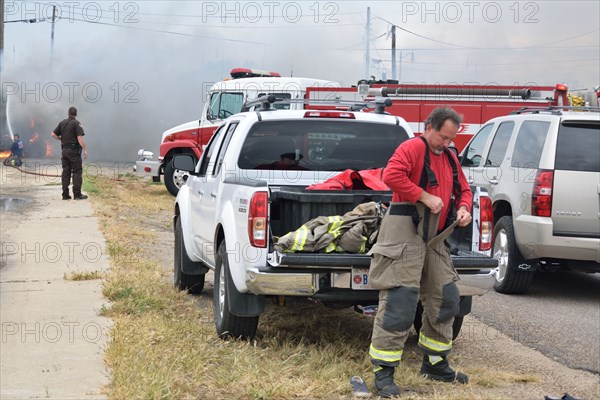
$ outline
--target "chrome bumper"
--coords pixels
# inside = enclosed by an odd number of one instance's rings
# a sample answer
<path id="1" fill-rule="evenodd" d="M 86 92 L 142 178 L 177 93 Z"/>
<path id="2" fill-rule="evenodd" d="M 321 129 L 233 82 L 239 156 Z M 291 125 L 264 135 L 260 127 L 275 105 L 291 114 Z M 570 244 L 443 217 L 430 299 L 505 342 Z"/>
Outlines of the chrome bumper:
<path id="1" fill-rule="evenodd" d="M 138 175 L 145 176 L 149 176 L 156 177 L 160 176 L 160 169 L 161 163 L 157 161 L 146 161 L 138 160 L 133 167 L 133 172 Z"/>
<path id="2" fill-rule="evenodd" d="M 311 296 L 317 293 L 319 289 L 318 281 L 319 273 L 272 273 L 262 272 L 257 269 L 251 269 L 246 272 L 246 284 L 250 292 L 254 294 L 267 295 Z M 482 295 L 491 290 L 495 282 L 495 278 L 496 270 L 492 270 L 483 274 L 464 274 L 460 275 L 460 279 L 457 283 L 461 296 L 475 296 Z M 336 288 L 345 289 L 351 288 L 351 275 L 348 271 L 339 273 L 332 273 L 331 279 L 332 287 Z"/>
<path id="3" fill-rule="evenodd" d="M 493 288 L 495 281 L 496 269 L 490 271 L 486 274 L 459 274 L 461 279 L 457 282 L 456 282 L 461 296 L 478 296 L 486 293 Z"/>

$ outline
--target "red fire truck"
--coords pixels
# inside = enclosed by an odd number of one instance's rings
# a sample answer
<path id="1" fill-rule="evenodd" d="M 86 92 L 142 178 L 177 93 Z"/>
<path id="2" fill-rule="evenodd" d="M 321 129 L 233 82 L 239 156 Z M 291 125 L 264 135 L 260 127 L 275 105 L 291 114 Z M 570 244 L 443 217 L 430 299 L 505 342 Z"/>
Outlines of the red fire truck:
<path id="1" fill-rule="evenodd" d="M 409 124 L 415 134 L 421 134 L 424 128 L 423 123 L 434 108 L 445 106 L 455 109 L 464 119 L 454 143 L 459 153 L 472 137 L 487 120 L 504 115 L 524 107 L 544 107 L 570 104 L 567 85 L 561 84 L 550 86 L 501 86 L 483 85 L 399 84 L 367 83 L 361 80 L 357 87 L 327 88 L 307 88 L 307 99 L 321 101 L 326 100 L 335 101 L 335 99 L 358 102 L 371 100 L 377 97 L 386 97 L 392 101 L 392 105 L 386 108 L 386 112 L 403 117 Z M 309 108 L 323 108 L 328 106 L 312 105 Z"/>

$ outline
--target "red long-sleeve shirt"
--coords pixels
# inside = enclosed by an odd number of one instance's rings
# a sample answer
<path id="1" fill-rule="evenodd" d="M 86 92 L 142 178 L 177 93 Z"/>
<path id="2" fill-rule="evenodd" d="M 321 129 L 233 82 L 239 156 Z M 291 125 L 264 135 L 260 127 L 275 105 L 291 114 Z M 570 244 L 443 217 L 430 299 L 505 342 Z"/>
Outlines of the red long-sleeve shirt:
<path id="1" fill-rule="evenodd" d="M 393 191 L 393 202 L 408 201 L 416 204 L 423 190 L 418 186 L 424 166 L 424 159 L 426 147 L 424 142 L 420 139 L 412 139 L 404 142 L 398 147 L 387 164 L 383 174 L 383 180 Z M 453 184 L 452 169 L 446 154 L 437 155 L 430 151 L 430 167 L 435 174 L 439 185 L 435 189 L 428 186 L 427 192 L 440 198 L 444 205 L 441 212 L 438 229 L 443 228 L 448 214 Z M 459 182 L 461 189 L 461 194 L 457 202 L 457 209 L 464 205 L 470 212 L 472 205 L 472 193 L 455 154 L 451 152 L 457 166 Z"/>

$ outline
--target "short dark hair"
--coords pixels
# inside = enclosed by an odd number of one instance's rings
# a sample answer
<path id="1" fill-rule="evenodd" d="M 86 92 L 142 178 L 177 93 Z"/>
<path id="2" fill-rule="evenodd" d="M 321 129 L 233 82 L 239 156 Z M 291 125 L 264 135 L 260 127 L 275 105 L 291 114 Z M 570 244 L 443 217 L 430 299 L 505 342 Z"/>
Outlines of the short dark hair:
<path id="1" fill-rule="evenodd" d="M 77 115 L 77 109 L 74 107 L 70 107 L 68 111 L 68 115 L 71 116 L 76 117 Z"/>
<path id="2" fill-rule="evenodd" d="M 435 131 L 439 131 L 442 127 L 447 119 L 451 120 L 459 128 L 461 124 L 463 119 L 456 111 L 451 108 L 447 107 L 441 107 L 433 110 L 427 119 L 424 123 L 426 127 L 429 123 Z"/>
<path id="3" fill-rule="evenodd" d="M 20 140 L 20 135 L 18 134 L 14 134 L 14 138 L 19 138 Z"/>

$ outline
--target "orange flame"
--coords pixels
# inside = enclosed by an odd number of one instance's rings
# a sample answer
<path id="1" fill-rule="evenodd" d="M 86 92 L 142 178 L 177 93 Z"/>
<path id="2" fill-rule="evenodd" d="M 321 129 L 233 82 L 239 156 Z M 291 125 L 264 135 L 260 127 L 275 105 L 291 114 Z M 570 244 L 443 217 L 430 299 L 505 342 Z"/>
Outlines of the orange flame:
<path id="1" fill-rule="evenodd" d="M 11 154 L 10 151 L 4 151 L 0 152 L 0 159 L 8 158 Z"/>
<path id="2" fill-rule="evenodd" d="M 46 148 L 45 154 L 46 158 L 50 158 L 54 156 L 54 150 L 50 142 L 46 140 L 45 142 Z"/>
<path id="3" fill-rule="evenodd" d="M 29 143 L 34 143 L 38 141 L 39 139 L 39 135 L 37 132 L 29 139 Z"/>
<path id="4" fill-rule="evenodd" d="M 30 128 L 33 129 L 35 128 L 35 119 L 32 117 L 30 117 Z"/>

